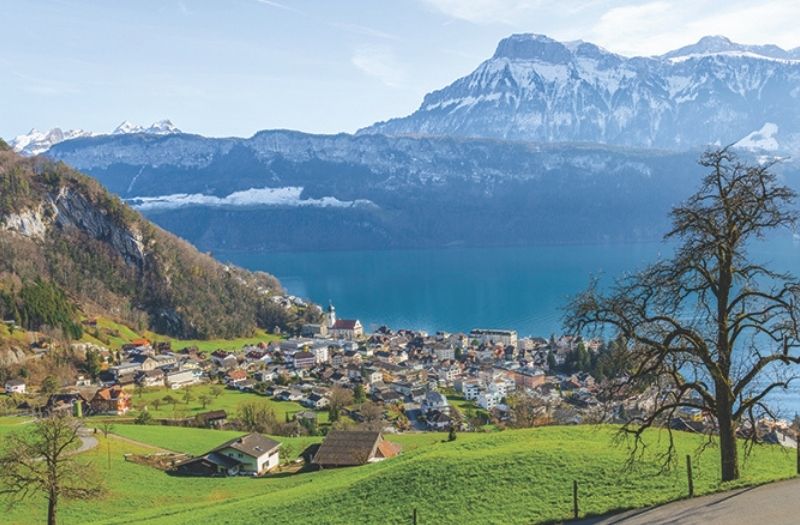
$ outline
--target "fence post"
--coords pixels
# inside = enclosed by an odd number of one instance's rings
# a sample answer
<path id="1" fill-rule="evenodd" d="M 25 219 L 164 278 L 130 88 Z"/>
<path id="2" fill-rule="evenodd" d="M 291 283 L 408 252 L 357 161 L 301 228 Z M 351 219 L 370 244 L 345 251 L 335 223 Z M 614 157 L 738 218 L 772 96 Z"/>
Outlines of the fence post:
<path id="1" fill-rule="evenodd" d="M 693 497 L 694 493 L 693 478 L 692 469 L 691 456 L 686 454 L 687 471 L 688 483 L 688 491 L 689 497 Z"/>
<path id="2" fill-rule="evenodd" d="M 573 511 L 574 517 L 576 520 L 579 516 L 578 492 L 578 484 L 577 480 L 573 480 Z"/>
<path id="3" fill-rule="evenodd" d="M 797 454 L 796 461 L 797 465 L 796 466 L 797 474 L 800 475 L 800 430 L 798 430 L 795 435 L 796 445 L 796 456 Z"/>
<path id="4" fill-rule="evenodd" d="M 413 521 L 413 525 L 417 525 L 417 509 L 415 508 L 414 507 L 412 517 Z"/>

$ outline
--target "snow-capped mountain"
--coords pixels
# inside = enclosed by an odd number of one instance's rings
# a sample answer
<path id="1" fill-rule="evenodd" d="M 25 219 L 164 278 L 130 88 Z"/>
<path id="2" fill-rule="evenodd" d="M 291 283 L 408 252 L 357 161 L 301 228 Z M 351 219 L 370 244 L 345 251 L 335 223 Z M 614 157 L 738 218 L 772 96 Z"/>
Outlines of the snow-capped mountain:
<path id="1" fill-rule="evenodd" d="M 27 134 L 17 136 L 8 143 L 13 150 L 27 156 L 37 155 L 45 152 L 55 145 L 66 140 L 103 135 L 103 133 L 96 133 L 79 129 L 68 130 L 64 131 L 59 128 L 54 128 L 46 132 L 33 129 Z M 148 127 L 135 125 L 125 119 L 111 134 L 115 135 L 124 134 L 141 133 L 159 135 L 182 133 L 169 119 L 156 121 Z"/>
<path id="2" fill-rule="evenodd" d="M 123 121 L 112 133 L 113 135 L 136 133 L 145 133 L 159 135 L 178 133 L 182 132 L 168 119 L 155 122 L 148 127 L 134 124 L 127 120 Z"/>
<path id="3" fill-rule="evenodd" d="M 13 150 L 28 156 L 38 155 L 46 151 L 51 147 L 56 144 L 63 141 L 82 137 L 93 136 L 93 133 L 79 129 L 68 130 L 64 131 L 59 128 L 54 128 L 46 132 L 40 131 L 34 128 L 29 133 L 17 136 L 8 143 Z"/>
<path id="4" fill-rule="evenodd" d="M 425 96 L 420 108 L 409 116 L 378 123 L 359 132 L 395 135 L 439 135 L 549 142 L 589 142 L 630 146 L 680 149 L 734 143 L 769 124 L 775 124 L 777 149 L 800 151 L 800 49 L 787 51 L 775 46 L 751 46 L 734 43 L 723 37 L 705 37 L 697 43 L 657 57 L 624 57 L 583 41 L 562 43 L 542 35 L 517 34 L 500 41 L 495 54 L 469 75 Z"/>

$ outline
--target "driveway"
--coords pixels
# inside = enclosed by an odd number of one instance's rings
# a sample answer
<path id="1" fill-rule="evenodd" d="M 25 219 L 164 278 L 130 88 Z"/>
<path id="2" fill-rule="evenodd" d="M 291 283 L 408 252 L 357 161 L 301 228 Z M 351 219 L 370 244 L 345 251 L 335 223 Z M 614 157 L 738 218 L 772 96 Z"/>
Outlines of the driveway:
<path id="1" fill-rule="evenodd" d="M 792 479 L 759 486 L 736 490 L 669 503 L 661 506 L 629 511 L 614 515 L 569 522 L 573 525 L 685 525 L 699 524 L 750 525 L 792 525 L 800 523 L 800 512 L 798 508 L 798 496 L 800 496 L 800 479 Z"/>

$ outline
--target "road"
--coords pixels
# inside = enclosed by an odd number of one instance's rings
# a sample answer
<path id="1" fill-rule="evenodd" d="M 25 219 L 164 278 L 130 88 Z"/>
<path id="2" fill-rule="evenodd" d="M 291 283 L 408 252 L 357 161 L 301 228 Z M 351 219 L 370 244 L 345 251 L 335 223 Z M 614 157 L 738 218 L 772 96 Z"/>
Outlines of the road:
<path id="1" fill-rule="evenodd" d="M 696 524 L 711 525 L 717 524 L 732 525 L 751 525 L 755 523 L 766 525 L 792 525 L 800 523 L 797 500 L 800 493 L 800 479 L 793 479 L 779 482 L 669 503 L 661 506 L 629 511 L 614 515 L 569 522 L 573 525 L 690 525 Z"/>
<path id="2" fill-rule="evenodd" d="M 91 435 L 91 431 L 86 428 L 81 428 L 79 431 L 79 437 L 81 441 L 81 444 L 79 448 L 71 452 L 70 451 L 70 455 L 79 454 L 90 450 L 98 446 L 98 440 Z"/>

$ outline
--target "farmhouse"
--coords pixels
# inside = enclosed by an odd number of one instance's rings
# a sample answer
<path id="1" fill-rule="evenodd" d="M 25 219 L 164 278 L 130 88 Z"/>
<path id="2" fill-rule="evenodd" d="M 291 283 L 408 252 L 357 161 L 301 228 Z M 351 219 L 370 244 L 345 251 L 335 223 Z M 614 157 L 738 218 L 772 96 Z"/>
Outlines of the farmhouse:
<path id="1" fill-rule="evenodd" d="M 279 452 L 280 444 L 258 433 L 252 433 L 247 435 L 234 439 L 223 444 L 204 455 L 184 461 L 176 465 L 175 472 L 183 475 L 206 476 L 221 476 L 244 475 L 261 476 L 277 466 L 279 462 Z"/>
<path id="2" fill-rule="evenodd" d="M 119 386 L 113 386 L 99 389 L 91 400 L 90 404 L 92 412 L 99 414 L 106 414 L 123 415 L 128 412 L 131 406 L 131 396 Z"/>
<path id="3" fill-rule="evenodd" d="M 82 418 L 84 410 L 88 409 L 89 403 L 87 399 L 79 392 L 69 392 L 67 393 L 61 393 L 53 394 L 49 397 L 47 402 L 43 409 L 44 413 L 49 414 L 67 414 Z"/>
<path id="4" fill-rule="evenodd" d="M 361 465 L 384 460 L 396 456 L 400 451 L 399 446 L 384 439 L 380 432 L 372 431 L 350 431 L 332 430 L 327 435 L 312 459 L 312 464 L 318 468 L 329 468 Z"/>

